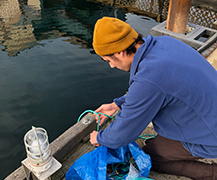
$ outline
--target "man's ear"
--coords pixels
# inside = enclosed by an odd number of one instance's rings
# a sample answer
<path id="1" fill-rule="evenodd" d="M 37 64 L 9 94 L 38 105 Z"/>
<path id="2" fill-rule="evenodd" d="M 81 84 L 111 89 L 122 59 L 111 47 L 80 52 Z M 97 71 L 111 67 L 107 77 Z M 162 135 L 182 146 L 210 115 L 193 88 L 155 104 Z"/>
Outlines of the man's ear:
<path id="1" fill-rule="evenodd" d="M 116 53 L 119 57 L 123 58 L 126 54 L 125 55 L 125 51 L 121 51 L 121 52 Z"/>

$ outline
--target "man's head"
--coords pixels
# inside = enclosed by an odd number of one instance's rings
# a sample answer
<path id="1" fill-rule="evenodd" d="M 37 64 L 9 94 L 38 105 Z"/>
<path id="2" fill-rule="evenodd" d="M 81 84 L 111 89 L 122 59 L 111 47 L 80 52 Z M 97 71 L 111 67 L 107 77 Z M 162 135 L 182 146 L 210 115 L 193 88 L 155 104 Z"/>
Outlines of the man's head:
<path id="1" fill-rule="evenodd" d="M 96 53 L 101 56 L 104 56 L 120 52 L 126 49 L 135 41 L 138 36 L 138 33 L 128 24 L 116 18 L 108 17 L 104 17 L 100 19 L 99 19 L 95 25 L 93 37 L 93 46 Z"/>
<path id="2" fill-rule="evenodd" d="M 94 29 L 93 40 L 93 46 L 95 50 L 96 53 L 102 57 L 105 61 L 109 62 L 111 68 L 116 67 L 123 70 L 128 71 L 129 71 L 132 60 L 132 56 L 130 57 L 131 52 L 135 53 L 137 51 L 132 51 L 132 47 L 136 48 L 133 44 L 138 37 L 139 36 L 137 32 L 128 24 L 116 18 L 107 17 L 103 17 L 103 18 L 98 20 L 96 24 Z"/>

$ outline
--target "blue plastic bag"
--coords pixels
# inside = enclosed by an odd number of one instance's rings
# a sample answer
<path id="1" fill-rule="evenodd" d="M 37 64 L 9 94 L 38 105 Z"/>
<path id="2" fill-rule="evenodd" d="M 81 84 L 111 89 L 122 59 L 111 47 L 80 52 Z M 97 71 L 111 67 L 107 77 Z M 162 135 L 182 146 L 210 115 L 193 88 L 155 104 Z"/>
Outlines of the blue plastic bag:
<path id="1" fill-rule="evenodd" d="M 67 172 L 65 176 L 65 180 L 107 180 L 111 179 L 107 176 L 107 165 L 112 164 L 125 162 L 130 163 L 128 162 L 131 157 L 133 158 L 136 164 L 139 171 L 135 174 L 130 172 L 124 177 L 121 179 L 135 179 L 137 178 L 142 179 L 147 179 L 148 176 L 150 171 L 151 165 L 151 163 L 150 156 L 144 153 L 144 151 L 134 142 L 126 146 L 116 149 L 111 149 L 104 146 L 101 146 L 90 152 L 85 154 L 78 159 L 70 168 Z"/>

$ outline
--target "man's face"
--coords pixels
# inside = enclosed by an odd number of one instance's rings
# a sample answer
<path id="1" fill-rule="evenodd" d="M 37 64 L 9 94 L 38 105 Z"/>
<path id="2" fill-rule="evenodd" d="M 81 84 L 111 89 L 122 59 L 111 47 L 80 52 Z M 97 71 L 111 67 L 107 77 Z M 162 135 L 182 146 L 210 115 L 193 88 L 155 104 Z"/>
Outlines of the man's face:
<path id="1" fill-rule="evenodd" d="M 101 57 L 104 61 L 108 62 L 111 68 L 115 68 L 115 67 L 121 70 L 127 71 L 128 72 L 130 71 L 131 63 L 130 59 L 125 56 L 124 57 L 117 53 L 116 53 L 112 56 L 101 56 Z"/>

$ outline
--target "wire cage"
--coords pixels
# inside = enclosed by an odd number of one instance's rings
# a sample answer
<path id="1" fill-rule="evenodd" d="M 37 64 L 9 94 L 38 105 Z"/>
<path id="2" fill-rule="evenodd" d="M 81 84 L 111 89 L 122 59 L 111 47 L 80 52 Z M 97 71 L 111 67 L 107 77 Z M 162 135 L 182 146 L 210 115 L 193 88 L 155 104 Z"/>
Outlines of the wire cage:
<path id="1" fill-rule="evenodd" d="M 49 146 L 48 137 L 46 130 L 42 128 L 38 128 L 32 127 L 32 129 L 28 131 L 24 137 L 24 142 L 27 154 L 27 157 L 29 164 L 34 172 L 39 173 L 43 172 L 47 170 L 51 167 L 52 163 L 52 156 L 51 151 Z"/>

